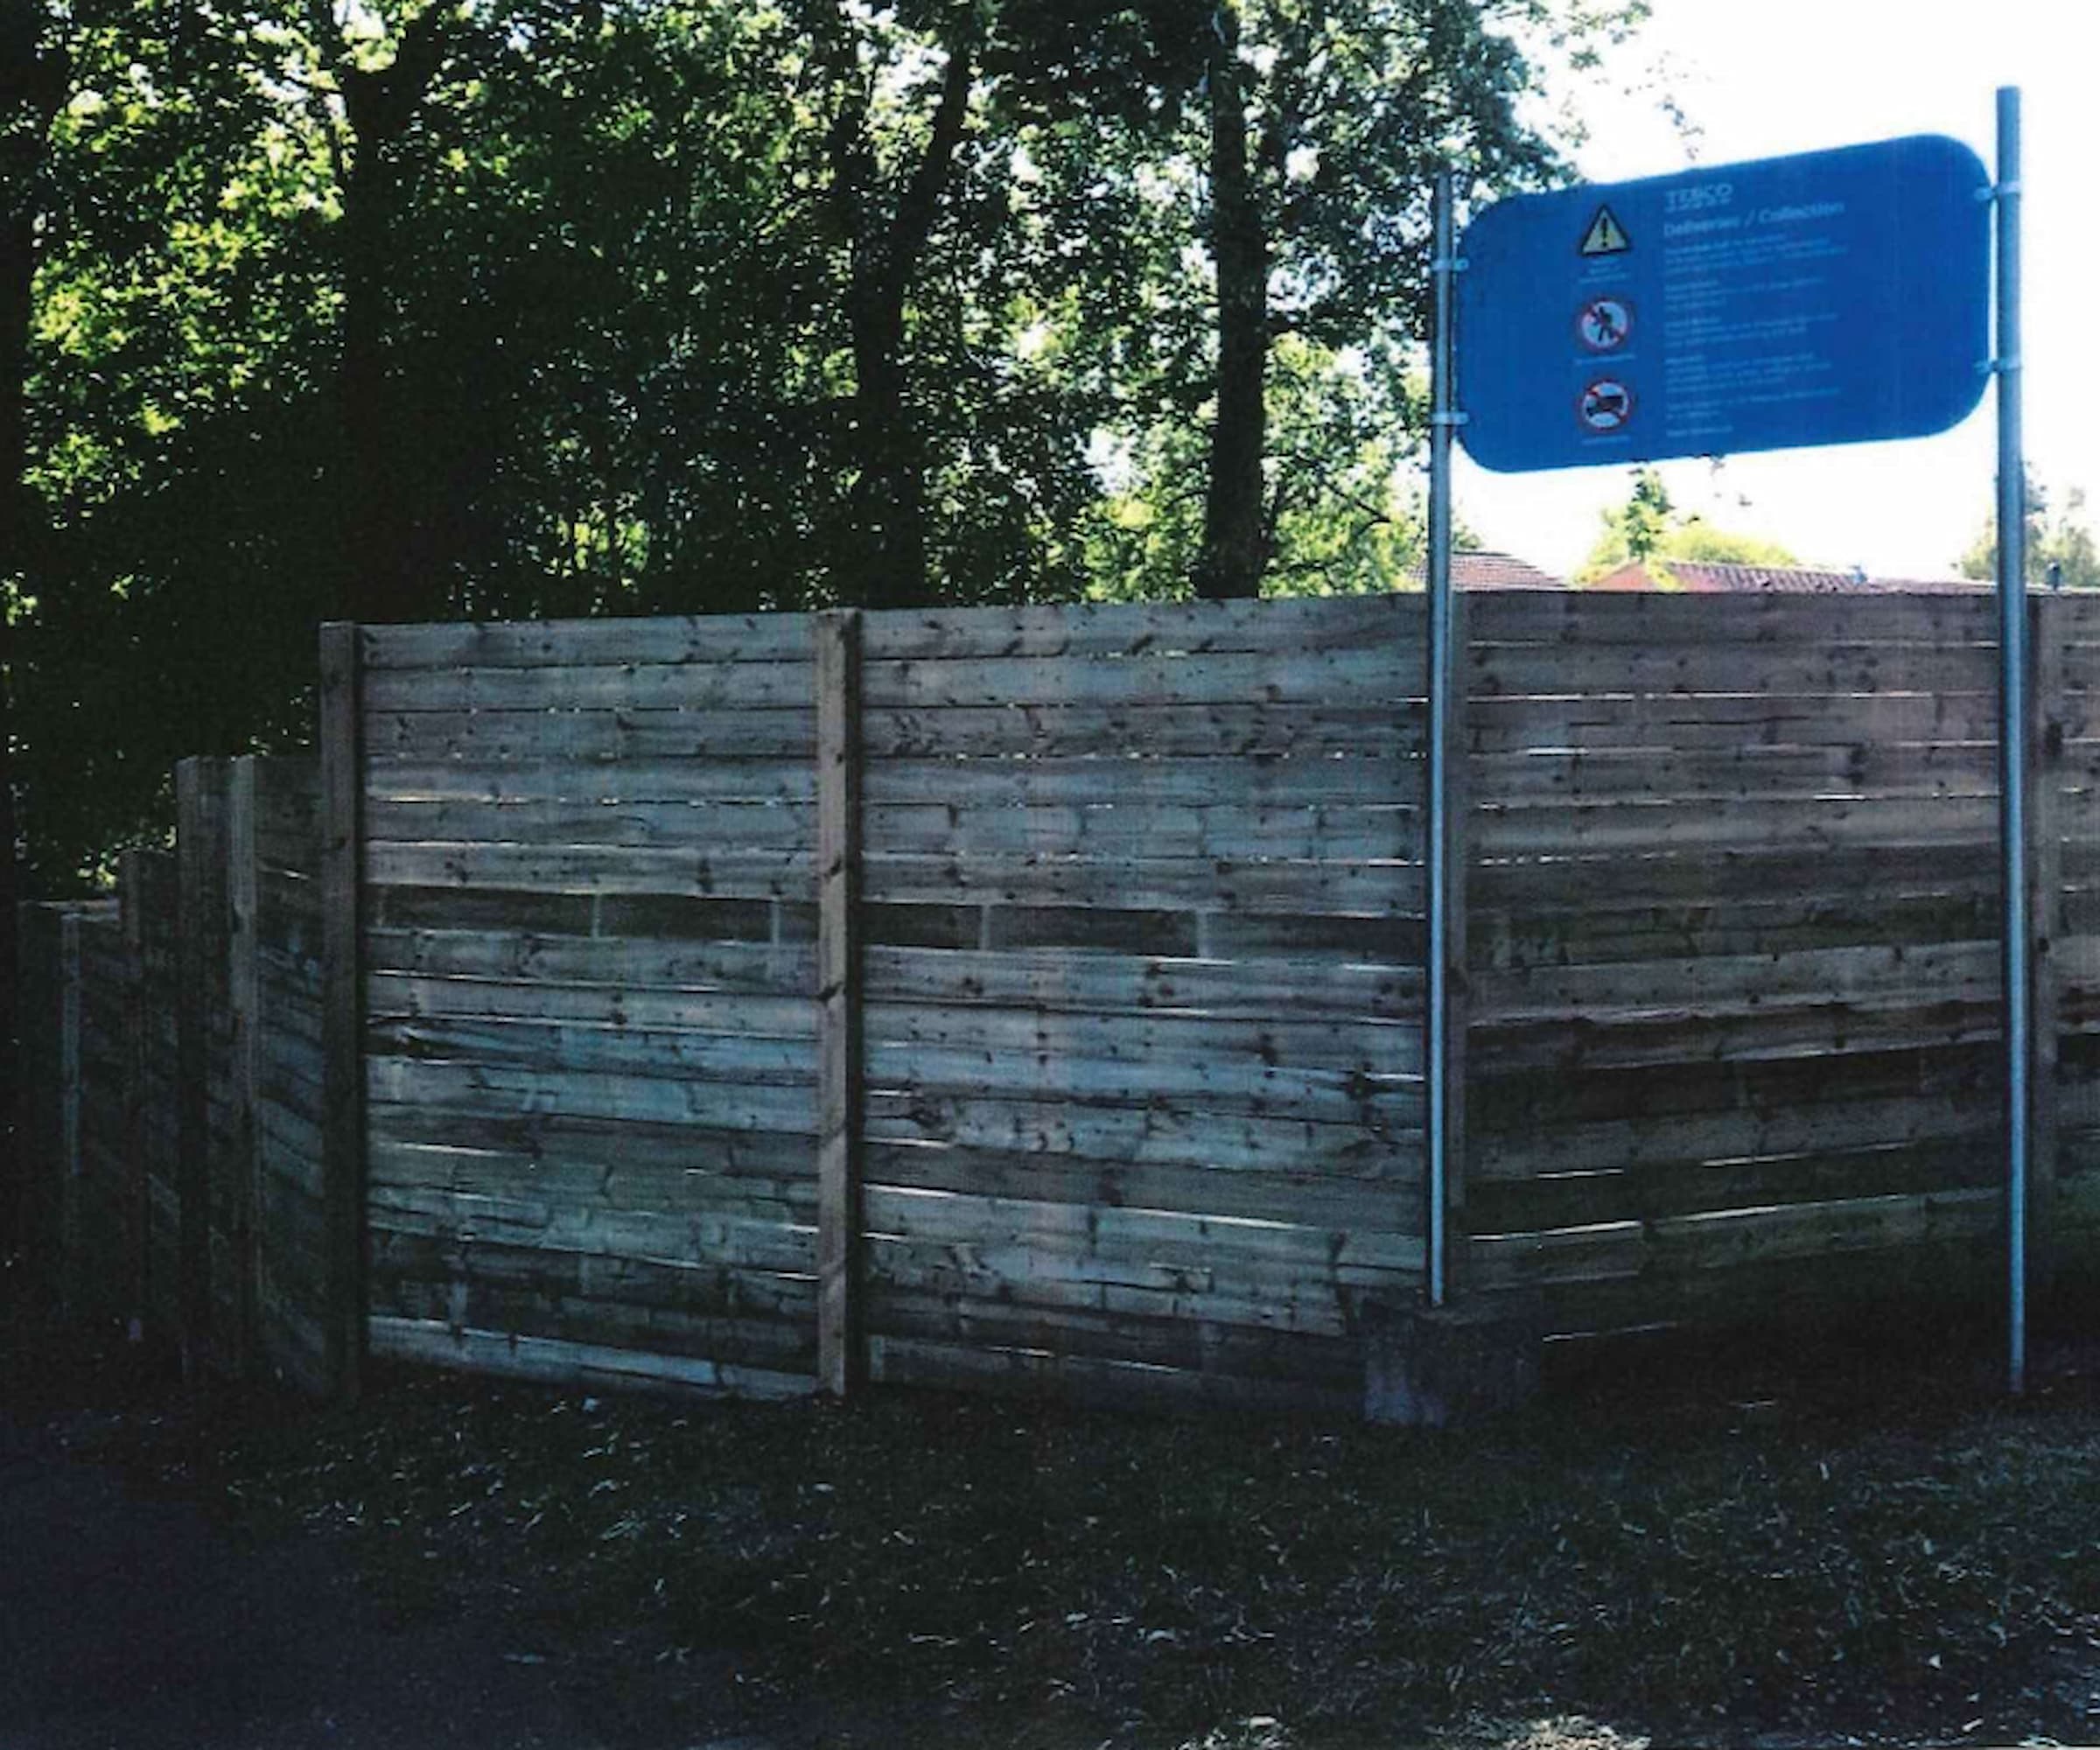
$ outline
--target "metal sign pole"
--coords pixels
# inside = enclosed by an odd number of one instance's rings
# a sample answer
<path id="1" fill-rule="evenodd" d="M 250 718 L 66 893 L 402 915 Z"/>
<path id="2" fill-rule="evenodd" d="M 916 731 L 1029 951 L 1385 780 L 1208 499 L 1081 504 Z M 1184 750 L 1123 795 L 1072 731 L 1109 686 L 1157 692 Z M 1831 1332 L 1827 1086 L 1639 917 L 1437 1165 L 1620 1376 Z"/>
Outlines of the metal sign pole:
<path id="1" fill-rule="evenodd" d="M 1428 811 L 1425 838 L 1427 890 L 1425 957 L 1427 964 L 1426 1032 L 1427 1276 L 1429 1305 L 1441 1308 L 1447 1298 L 1447 1168 L 1450 1041 L 1449 936 L 1451 919 L 1450 811 L 1451 710 L 1456 662 L 1451 566 L 1452 536 L 1451 479 L 1452 430 L 1461 417 L 1453 409 L 1454 180 L 1447 171 L 1435 181 L 1432 270 L 1434 307 L 1432 358 L 1428 552 L 1426 567 L 1428 766 Z"/>
<path id="2" fill-rule="evenodd" d="M 1996 356 L 1998 428 L 1998 584 L 2002 664 L 2000 746 L 2005 1023 L 2007 1081 L 2008 1385 L 2013 1395 L 2025 1392 L 2026 1368 L 2026 1296 L 2032 998 L 2026 842 L 2027 732 L 2027 610 L 2025 573 L 2025 480 L 2021 394 L 2020 270 L 2020 93 L 2015 87 L 1997 93 L 1997 326 Z"/>

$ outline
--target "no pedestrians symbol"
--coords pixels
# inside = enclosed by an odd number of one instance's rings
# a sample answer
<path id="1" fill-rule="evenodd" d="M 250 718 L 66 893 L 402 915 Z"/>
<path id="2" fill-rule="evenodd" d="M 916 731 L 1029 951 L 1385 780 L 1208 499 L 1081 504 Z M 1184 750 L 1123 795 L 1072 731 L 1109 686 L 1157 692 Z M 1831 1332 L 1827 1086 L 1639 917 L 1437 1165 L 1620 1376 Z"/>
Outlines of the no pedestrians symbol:
<path id="1" fill-rule="evenodd" d="M 1625 384 L 1613 378 L 1599 378 L 1585 387 L 1577 407 L 1582 425 L 1593 434 L 1606 435 L 1618 431 L 1630 420 L 1634 406 L 1632 394 Z"/>
<path id="2" fill-rule="evenodd" d="M 1578 313 L 1577 325 L 1578 333 L 1585 347 L 1594 353 L 1613 353 L 1626 344 L 1631 333 L 1632 311 L 1627 303 L 1616 298 L 1597 298 L 1586 304 Z"/>

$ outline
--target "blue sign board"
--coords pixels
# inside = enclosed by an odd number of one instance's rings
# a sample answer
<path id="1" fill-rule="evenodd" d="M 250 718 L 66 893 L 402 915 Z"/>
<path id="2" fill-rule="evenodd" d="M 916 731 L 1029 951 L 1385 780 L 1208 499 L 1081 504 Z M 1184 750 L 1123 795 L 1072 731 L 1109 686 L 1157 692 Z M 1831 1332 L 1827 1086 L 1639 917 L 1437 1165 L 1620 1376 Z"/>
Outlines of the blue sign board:
<path id="1" fill-rule="evenodd" d="M 1455 341 L 1460 441 L 1488 469 L 1514 472 L 1923 436 L 1955 425 L 1976 406 L 1988 381 L 1991 177 L 1970 148 L 1945 136 L 1918 137 L 1506 200 L 1483 211 L 1466 229 L 1460 249 Z"/>

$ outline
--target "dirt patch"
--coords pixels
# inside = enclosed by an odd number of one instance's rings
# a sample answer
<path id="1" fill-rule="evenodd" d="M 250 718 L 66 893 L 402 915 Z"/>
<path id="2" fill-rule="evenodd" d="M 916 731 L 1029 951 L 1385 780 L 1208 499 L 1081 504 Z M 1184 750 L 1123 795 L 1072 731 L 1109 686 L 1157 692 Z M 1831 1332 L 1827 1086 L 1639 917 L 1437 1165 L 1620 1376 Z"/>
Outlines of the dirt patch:
<path id="1" fill-rule="evenodd" d="M 1546 1401 L 1526 1415 L 1462 1435 L 1088 1414 L 989 1400 L 890 1393 L 850 1407 L 711 1404 L 547 1392 L 428 1374 L 384 1376 L 354 1414 L 253 1396 L 203 1404 L 82 1368 L 70 1395 L 116 1400 L 67 1423 L 46 1387 L 39 1429 L 66 1428 L 67 1459 L 190 1518 L 173 1543 L 262 1588 L 245 1623 L 282 1670 L 275 1719 L 345 1660 L 412 1664 L 404 1698 L 448 1698 L 462 1671 L 485 1674 L 488 1712 L 468 1740 L 514 1744 L 1185 1746 L 1238 1750 L 1437 1743 L 1596 1750 L 1641 1744 L 2076 1741 L 2100 1730 L 2100 1404 L 2091 1350 L 2043 1337 L 2035 1391 L 2016 1406 L 1996 1394 L 1990 1339 L 1915 1328 L 1789 1354 L 1767 1346 L 1651 1345 L 1562 1368 Z M 76 1487 L 76 1518 L 128 1510 Z"/>

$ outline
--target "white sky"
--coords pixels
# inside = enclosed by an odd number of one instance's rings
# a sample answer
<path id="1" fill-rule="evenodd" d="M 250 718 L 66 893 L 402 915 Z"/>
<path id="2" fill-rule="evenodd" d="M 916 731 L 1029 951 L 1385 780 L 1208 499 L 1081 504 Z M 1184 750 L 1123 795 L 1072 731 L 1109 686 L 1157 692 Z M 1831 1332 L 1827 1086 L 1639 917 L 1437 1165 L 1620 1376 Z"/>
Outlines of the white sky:
<path id="1" fill-rule="evenodd" d="M 1688 144 L 1648 98 L 1619 96 L 1600 84 L 1575 95 L 1592 138 L 1575 158 L 1586 180 L 1606 182 L 1714 164 L 1928 131 L 1964 139 L 1993 165 L 1997 87 L 2023 88 L 2026 438 L 2028 463 L 2058 508 L 2073 486 L 2089 493 L 2088 523 L 2100 524 L 2100 0 L 1654 0 L 1654 20 L 1610 71 L 1621 86 L 1662 57 L 1670 88 L 1703 136 Z M 1943 576 L 1980 530 L 1990 511 L 1995 472 L 1995 395 L 1990 395 L 1956 430 L 1927 440 L 1746 455 L 1718 465 L 1692 459 L 1659 465 L 1675 502 L 1721 527 L 1780 540 L 1807 562 L 1864 566 L 1877 576 Z M 1510 551 L 1562 576 L 1573 570 L 1599 534 L 1600 511 L 1625 501 L 1631 472 L 1620 467 L 1498 476 L 1476 467 L 1460 453 L 1454 478 L 1458 516 L 1492 549 Z"/>

